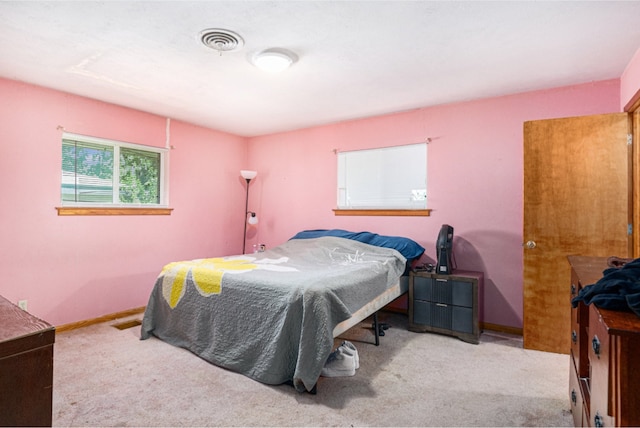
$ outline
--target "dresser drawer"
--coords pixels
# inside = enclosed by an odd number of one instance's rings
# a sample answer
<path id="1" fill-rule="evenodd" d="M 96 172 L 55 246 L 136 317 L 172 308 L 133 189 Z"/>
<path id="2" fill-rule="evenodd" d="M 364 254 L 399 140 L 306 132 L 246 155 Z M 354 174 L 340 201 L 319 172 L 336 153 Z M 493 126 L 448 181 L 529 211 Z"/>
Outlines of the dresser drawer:
<path id="1" fill-rule="evenodd" d="M 576 369 L 579 377 L 584 378 L 589 377 L 590 370 L 589 365 L 588 349 L 591 345 L 589 343 L 589 307 L 583 303 L 581 301 L 577 307 L 571 309 L 571 350 L 574 356 Z"/>
<path id="2" fill-rule="evenodd" d="M 602 319 L 595 305 L 589 305 L 589 333 L 588 354 L 590 370 L 590 385 L 591 389 L 590 406 L 590 420 L 588 425 L 595 426 L 614 426 L 614 410 L 613 395 L 609 393 L 613 387 L 609 374 L 610 369 L 613 363 L 610 359 L 610 337 L 607 328 Z"/>
<path id="3" fill-rule="evenodd" d="M 579 315 L 579 307 L 573 308 L 572 306 L 571 311 L 571 353 L 575 356 L 576 362 L 576 367 L 580 367 L 580 342 L 581 344 L 580 335 L 580 327 L 578 319 Z"/>
<path id="4" fill-rule="evenodd" d="M 573 354 L 570 355 L 571 366 L 569 384 L 569 396 L 574 425 L 578 427 L 583 426 L 584 406 L 584 401 L 580 384 L 580 380 L 576 368 L 573 356 Z"/>
<path id="5" fill-rule="evenodd" d="M 589 318 L 589 307 L 581 301 L 576 308 L 571 307 L 571 349 L 575 363 L 576 370 L 579 378 L 589 378 L 589 373 L 588 342 L 589 340 L 588 332 Z M 571 283 L 571 299 L 577 296 L 582 287 L 581 283 L 576 272 L 572 268 Z"/>

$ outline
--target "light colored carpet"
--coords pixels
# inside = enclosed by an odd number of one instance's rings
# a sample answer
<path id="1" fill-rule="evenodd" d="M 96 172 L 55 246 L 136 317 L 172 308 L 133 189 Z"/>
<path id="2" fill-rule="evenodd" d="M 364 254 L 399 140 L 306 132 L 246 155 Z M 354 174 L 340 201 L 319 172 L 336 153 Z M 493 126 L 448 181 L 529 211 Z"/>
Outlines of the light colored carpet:
<path id="1" fill-rule="evenodd" d="M 139 340 L 140 326 L 120 330 L 111 326 L 131 318 L 57 334 L 54 355 L 53 426 L 442 426 L 572 426 L 568 395 L 569 356 L 522 349 L 521 338 L 495 333 L 483 332 L 480 345 L 472 345 L 444 335 L 408 332 L 406 315 L 382 312 L 380 320 L 392 324 L 378 347 L 372 344 L 373 336 L 368 324 L 360 324 L 345 334 L 357 347 L 360 357 L 360 368 L 353 377 L 319 379 L 317 395 L 298 393 L 289 385 L 269 386 L 212 365 L 185 350 L 171 346 L 157 339 Z"/>

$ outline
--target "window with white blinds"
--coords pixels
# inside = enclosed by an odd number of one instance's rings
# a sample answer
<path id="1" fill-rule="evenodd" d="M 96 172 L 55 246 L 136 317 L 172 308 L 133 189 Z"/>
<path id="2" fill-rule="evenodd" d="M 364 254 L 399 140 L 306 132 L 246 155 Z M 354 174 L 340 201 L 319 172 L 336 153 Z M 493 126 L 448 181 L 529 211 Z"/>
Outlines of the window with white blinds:
<path id="1" fill-rule="evenodd" d="M 62 139 L 61 201 L 64 206 L 166 206 L 165 183 L 165 166 L 167 153 L 165 149 L 65 133 Z"/>
<path id="2" fill-rule="evenodd" d="M 338 152 L 338 182 L 337 203 L 338 209 L 427 209 L 427 143 L 364 150 Z"/>

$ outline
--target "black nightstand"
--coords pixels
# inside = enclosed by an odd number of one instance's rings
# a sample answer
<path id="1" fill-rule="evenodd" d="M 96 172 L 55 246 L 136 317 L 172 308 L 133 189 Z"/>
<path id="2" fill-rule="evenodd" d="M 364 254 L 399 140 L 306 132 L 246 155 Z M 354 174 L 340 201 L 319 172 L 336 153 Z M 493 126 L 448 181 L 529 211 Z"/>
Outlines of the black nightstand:
<path id="1" fill-rule="evenodd" d="M 456 271 L 449 275 L 442 275 L 425 271 L 411 271 L 409 281 L 409 330 L 417 332 L 432 332 L 455 336 L 464 341 L 475 344 L 479 343 L 480 330 L 479 323 L 481 316 L 481 307 L 479 299 L 483 285 L 483 272 L 461 271 Z"/>

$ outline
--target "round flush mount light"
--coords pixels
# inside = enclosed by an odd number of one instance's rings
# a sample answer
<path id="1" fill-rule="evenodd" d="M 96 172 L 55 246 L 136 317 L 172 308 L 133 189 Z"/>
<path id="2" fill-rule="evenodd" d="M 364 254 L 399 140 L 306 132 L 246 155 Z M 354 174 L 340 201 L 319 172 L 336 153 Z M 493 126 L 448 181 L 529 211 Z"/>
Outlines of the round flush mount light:
<path id="1" fill-rule="evenodd" d="M 261 70 L 269 72 L 279 72 L 283 71 L 292 65 L 298 58 L 294 53 L 282 48 L 270 48 L 255 54 L 252 59 L 253 64 Z"/>

